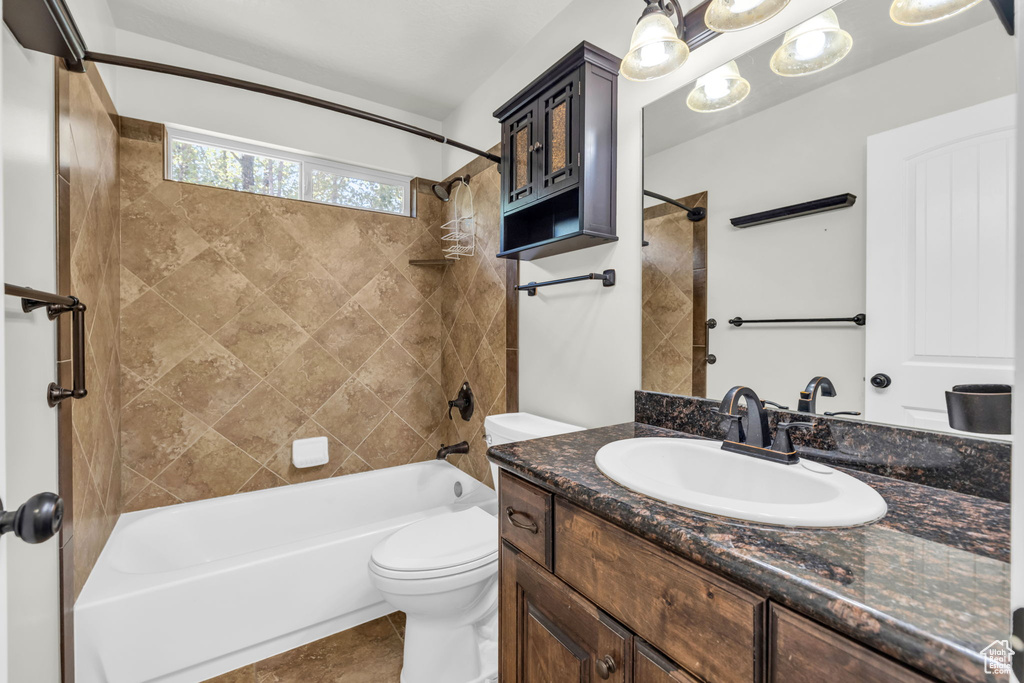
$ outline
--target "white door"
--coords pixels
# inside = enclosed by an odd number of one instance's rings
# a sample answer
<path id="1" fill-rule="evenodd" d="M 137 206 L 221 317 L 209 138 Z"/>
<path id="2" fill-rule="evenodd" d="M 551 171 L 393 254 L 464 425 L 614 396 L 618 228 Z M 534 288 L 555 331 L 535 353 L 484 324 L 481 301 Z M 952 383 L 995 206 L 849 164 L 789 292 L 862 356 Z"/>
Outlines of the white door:
<path id="1" fill-rule="evenodd" d="M 1015 142 L 1016 97 L 1009 96 L 869 137 L 867 148 L 867 262 L 866 393 L 865 415 L 867 420 L 949 431 L 944 392 L 957 383 L 1012 383 L 1014 310 Z M 883 389 L 872 387 L 871 378 L 880 372 L 891 377 L 891 385 Z"/>

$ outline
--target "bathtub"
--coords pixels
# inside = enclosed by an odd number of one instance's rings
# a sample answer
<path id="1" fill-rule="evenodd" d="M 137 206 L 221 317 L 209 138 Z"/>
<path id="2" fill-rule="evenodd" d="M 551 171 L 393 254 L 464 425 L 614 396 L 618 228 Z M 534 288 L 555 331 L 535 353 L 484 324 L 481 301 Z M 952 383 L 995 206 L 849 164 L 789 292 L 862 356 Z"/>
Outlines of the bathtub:
<path id="1" fill-rule="evenodd" d="M 76 677 L 79 683 L 141 683 L 149 681 L 195 683 L 363 623 L 391 612 L 369 580 L 367 565 L 372 549 L 382 539 L 407 524 L 437 514 L 478 506 L 496 515 L 497 501 L 492 490 L 446 462 L 432 461 L 168 507 L 125 514 L 119 519 L 75 606 Z"/>

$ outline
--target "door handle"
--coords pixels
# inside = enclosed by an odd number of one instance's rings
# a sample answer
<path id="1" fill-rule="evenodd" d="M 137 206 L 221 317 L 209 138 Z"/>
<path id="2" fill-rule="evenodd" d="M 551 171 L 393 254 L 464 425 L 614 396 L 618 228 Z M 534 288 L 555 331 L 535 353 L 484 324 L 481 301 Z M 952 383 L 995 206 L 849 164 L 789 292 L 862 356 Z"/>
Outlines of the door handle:
<path id="1" fill-rule="evenodd" d="M 61 530 L 65 504 L 57 494 L 45 492 L 32 496 L 14 511 L 4 511 L 0 503 L 0 535 L 10 532 L 28 543 L 35 544 L 44 542 Z"/>
<path id="2" fill-rule="evenodd" d="M 879 389 L 883 389 L 889 387 L 892 383 L 891 377 L 883 373 L 877 373 L 871 377 L 870 382 L 872 386 Z"/>

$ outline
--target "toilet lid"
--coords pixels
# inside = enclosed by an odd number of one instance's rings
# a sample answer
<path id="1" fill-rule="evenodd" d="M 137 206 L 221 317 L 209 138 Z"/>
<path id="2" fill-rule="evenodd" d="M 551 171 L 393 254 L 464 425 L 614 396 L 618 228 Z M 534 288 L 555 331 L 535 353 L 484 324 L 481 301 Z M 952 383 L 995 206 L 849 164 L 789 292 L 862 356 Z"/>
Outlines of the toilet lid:
<path id="1" fill-rule="evenodd" d="M 372 561 L 379 566 L 388 569 L 402 571 L 430 571 L 464 565 L 498 553 L 498 524 L 496 518 L 478 507 L 472 507 L 463 511 L 441 514 L 410 524 L 379 543 L 372 552 Z"/>

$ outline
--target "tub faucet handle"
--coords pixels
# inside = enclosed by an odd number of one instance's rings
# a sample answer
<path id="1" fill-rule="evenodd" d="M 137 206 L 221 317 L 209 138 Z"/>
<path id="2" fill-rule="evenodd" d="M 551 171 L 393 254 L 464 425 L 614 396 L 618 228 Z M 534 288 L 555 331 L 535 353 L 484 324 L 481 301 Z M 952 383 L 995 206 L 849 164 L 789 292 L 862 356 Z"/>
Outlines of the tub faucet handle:
<path id="1" fill-rule="evenodd" d="M 468 382 L 464 382 L 461 387 L 457 397 L 453 400 L 448 401 L 448 419 L 453 420 L 452 409 L 458 409 L 461 417 L 464 421 L 469 421 L 473 415 L 475 404 L 473 393 Z"/>

